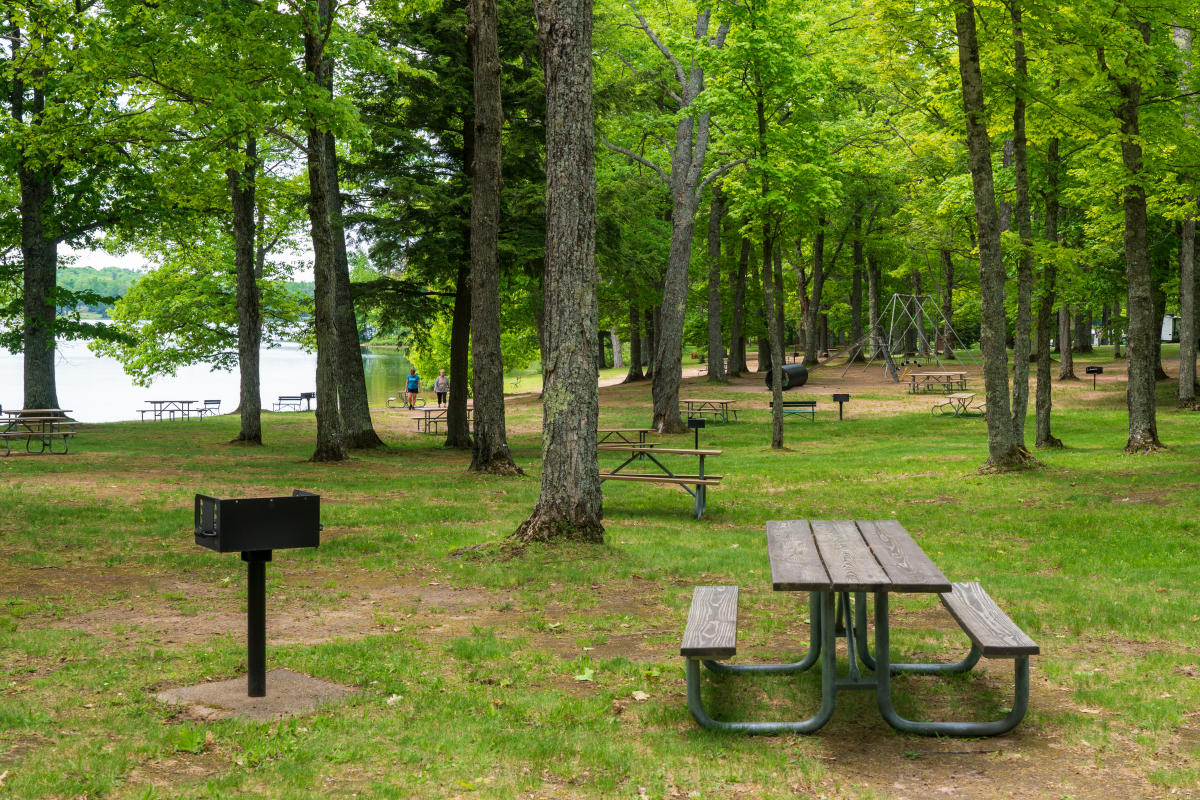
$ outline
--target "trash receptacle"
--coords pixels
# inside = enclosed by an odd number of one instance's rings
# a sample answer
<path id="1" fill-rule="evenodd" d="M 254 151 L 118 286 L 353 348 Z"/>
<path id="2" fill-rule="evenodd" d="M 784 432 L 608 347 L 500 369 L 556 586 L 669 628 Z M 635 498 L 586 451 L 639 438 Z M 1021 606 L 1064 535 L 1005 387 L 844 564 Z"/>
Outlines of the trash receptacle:
<path id="1" fill-rule="evenodd" d="M 790 389 L 803 386 L 806 382 L 808 377 L 808 371 L 804 364 L 800 363 L 786 364 L 782 366 L 782 390 L 786 391 Z M 773 388 L 772 378 L 773 370 L 767 370 L 765 381 L 769 389 Z"/>

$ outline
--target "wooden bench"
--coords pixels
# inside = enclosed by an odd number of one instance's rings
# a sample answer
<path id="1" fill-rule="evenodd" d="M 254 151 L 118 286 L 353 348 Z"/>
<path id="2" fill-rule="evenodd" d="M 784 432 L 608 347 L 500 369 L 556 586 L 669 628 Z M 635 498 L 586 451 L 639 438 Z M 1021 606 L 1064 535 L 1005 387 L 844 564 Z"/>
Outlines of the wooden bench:
<path id="1" fill-rule="evenodd" d="M 738 586 L 696 586 L 694 591 L 680 650 L 681 655 L 689 659 L 728 659 L 736 654 Z"/>
<path id="2" fill-rule="evenodd" d="M 811 421 L 815 423 L 816 401 L 812 400 L 782 400 L 782 412 L 784 415 L 793 414 L 808 414 Z M 774 409 L 774 403 L 769 403 L 769 408 Z"/>
<path id="3" fill-rule="evenodd" d="M 1026 657 L 1040 654 L 1040 647 L 1004 613 L 977 582 L 952 583 L 952 591 L 938 595 L 942 602 L 952 616 L 984 657 Z"/>
<path id="4" fill-rule="evenodd" d="M 279 396 L 277 401 L 273 405 L 273 411 L 279 412 L 285 410 L 300 411 L 302 399 L 300 396 Z"/>

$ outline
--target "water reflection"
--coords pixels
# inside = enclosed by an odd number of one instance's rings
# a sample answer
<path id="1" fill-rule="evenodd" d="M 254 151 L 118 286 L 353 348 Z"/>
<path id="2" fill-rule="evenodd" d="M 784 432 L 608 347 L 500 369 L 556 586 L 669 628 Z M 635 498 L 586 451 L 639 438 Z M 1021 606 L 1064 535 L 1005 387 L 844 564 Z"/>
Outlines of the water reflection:
<path id="1" fill-rule="evenodd" d="M 176 376 L 160 378 L 145 388 L 134 385 L 116 360 L 96 356 L 82 342 L 61 342 L 57 348 L 56 376 L 60 405 L 75 412 L 71 415 L 83 422 L 102 422 L 139 419 L 137 409 L 146 407 L 146 400 L 177 399 L 192 400 L 221 399 L 221 412 L 230 412 L 237 407 L 239 396 L 239 378 L 237 372 L 213 371 L 207 364 L 181 368 Z M 261 405 L 268 410 L 279 395 L 295 395 L 315 389 L 315 354 L 303 352 L 296 344 L 262 350 L 261 373 Z M 372 407 L 382 406 L 386 397 L 397 394 L 410 365 L 404 357 L 394 352 L 364 352 L 364 365 L 368 395 Z M 23 356 L 0 351 L 0 406 L 17 409 L 23 402 Z"/>

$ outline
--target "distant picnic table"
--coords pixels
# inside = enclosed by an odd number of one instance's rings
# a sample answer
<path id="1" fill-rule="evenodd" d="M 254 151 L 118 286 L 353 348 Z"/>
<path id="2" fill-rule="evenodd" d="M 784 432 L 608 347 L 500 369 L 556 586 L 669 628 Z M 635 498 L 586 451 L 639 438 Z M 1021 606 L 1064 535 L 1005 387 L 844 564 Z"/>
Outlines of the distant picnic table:
<path id="1" fill-rule="evenodd" d="M 76 434 L 76 421 L 66 418 L 71 409 L 10 409 L 0 412 L 0 440 L 6 457 L 11 455 L 13 443 L 24 439 L 26 453 L 33 454 L 66 454 L 69 449 L 69 439 Z M 55 443 L 60 445 L 62 449 L 55 449 Z"/>
<path id="2" fill-rule="evenodd" d="M 686 414 L 689 419 L 695 417 L 706 418 L 710 417 L 719 418 L 724 423 L 728 422 L 731 414 L 736 422 L 736 410 L 731 407 L 737 400 L 704 399 L 696 398 L 681 398 L 680 402 L 685 408 Z"/>
<path id="3" fill-rule="evenodd" d="M 416 431 L 430 434 L 439 434 L 439 425 L 447 420 L 448 405 L 440 407 L 429 407 L 417 408 L 410 418 L 416 421 Z M 466 409 L 468 426 L 473 422 L 473 406 L 469 404 Z"/>
<path id="4" fill-rule="evenodd" d="M 695 518 L 700 519 L 706 508 L 706 487 L 718 485 L 724 476 L 705 474 L 705 457 L 720 455 L 722 451 L 714 450 L 657 447 L 650 445 L 629 445 L 605 444 L 599 448 L 599 452 L 615 452 L 628 454 L 627 458 L 614 469 L 600 473 L 601 481 L 612 480 L 677 485 L 694 498 L 693 511 Z M 659 457 L 680 456 L 698 456 L 698 468 L 695 474 L 679 474 L 667 467 Z M 651 464 L 657 468 L 658 472 L 621 472 L 624 468 L 635 462 L 642 464 Z"/>
<path id="5" fill-rule="evenodd" d="M 984 405 L 970 406 L 976 395 L 976 393 L 953 393 L 946 396 L 945 400 L 934 403 L 931 409 L 931 414 L 940 410 L 943 414 L 951 413 L 955 416 L 967 416 L 973 414 L 982 414 L 985 409 Z"/>
<path id="6" fill-rule="evenodd" d="M 688 709 L 702 726 L 715 730 L 765 734 L 815 732 L 831 719 L 838 694 L 844 690 L 870 690 L 885 721 L 902 732 L 924 735 L 987 736 L 1003 734 L 1019 724 L 1028 707 L 1029 657 L 1040 652 L 1037 644 L 1012 622 L 977 583 L 951 583 L 897 521 L 817 521 L 795 520 L 766 522 L 767 545 L 773 590 L 810 593 L 808 608 L 801 611 L 810 630 L 808 653 L 799 661 L 786 664 L 733 665 L 716 661 L 736 655 L 738 586 L 696 586 L 680 651 L 686 659 Z M 1014 659 L 1015 695 L 1009 712 L 994 721 L 916 721 L 901 717 L 893 704 L 892 674 L 950 674 L 970 671 L 981 657 Z M 815 715 L 800 721 L 717 721 L 704 708 L 700 686 L 700 665 L 720 673 L 794 674 L 808 669 L 821 660 L 821 704 Z M 967 657 L 956 663 L 893 664 L 890 638 L 889 595 L 898 593 L 936 594 L 972 643 Z M 872 654 L 867 635 L 867 592 L 874 593 L 875 650 Z M 839 677 L 836 637 L 845 636 L 846 677 Z M 724 696 L 738 697 L 731 689 Z"/>
<path id="7" fill-rule="evenodd" d="M 200 416 L 204 416 L 204 406 L 197 404 L 201 401 L 191 400 L 147 400 L 146 403 L 151 407 L 146 409 L 138 409 L 142 421 L 146 421 L 147 415 L 153 420 L 161 420 L 165 418 L 172 420 L 189 418 L 193 414 Z"/>
<path id="8" fill-rule="evenodd" d="M 611 428 L 609 429 L 598 429 L 598 444 L 612 443 L 617 444 L 646 444 L 647 435 L 657 432 L 652 428 Z"/>
<path id="9" fill-rule="evenodd" d="M 909 373 L 909 393 L 916 393 L 933 391 L 950 392 L 956 389 L 961 390 L 966 389 L 966 371 L 933 371 L 929 372 Z"/>

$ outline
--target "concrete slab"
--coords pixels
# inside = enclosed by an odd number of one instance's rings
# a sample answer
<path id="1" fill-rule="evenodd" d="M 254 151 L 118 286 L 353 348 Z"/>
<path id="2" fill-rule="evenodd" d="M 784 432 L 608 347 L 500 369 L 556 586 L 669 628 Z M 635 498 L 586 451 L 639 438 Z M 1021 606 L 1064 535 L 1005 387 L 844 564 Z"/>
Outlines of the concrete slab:
<path id="1" fill-rule="evenodd" d="M 247 696 L 247 681 L 245 677 L 166 690 L 155 695 L 159 701 L 181 706 L 196 719 L 215 720 L 236 717 L 257 721 L 267 721 L 310 713 L 322 704 L 340 701 L 356 693 L 357 689 L 284 669 L 277 669 L 266 672 L 267 697 L 253 698 Z"/>

